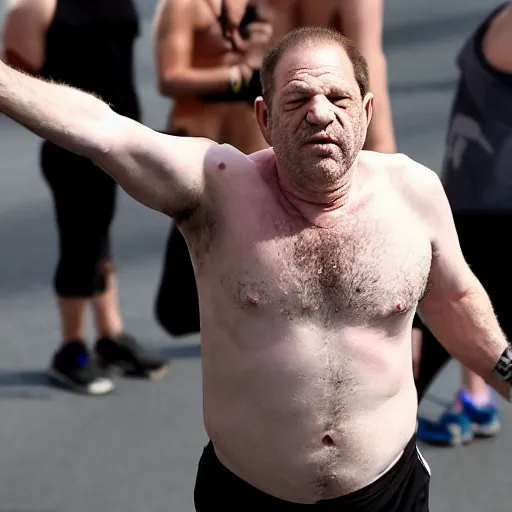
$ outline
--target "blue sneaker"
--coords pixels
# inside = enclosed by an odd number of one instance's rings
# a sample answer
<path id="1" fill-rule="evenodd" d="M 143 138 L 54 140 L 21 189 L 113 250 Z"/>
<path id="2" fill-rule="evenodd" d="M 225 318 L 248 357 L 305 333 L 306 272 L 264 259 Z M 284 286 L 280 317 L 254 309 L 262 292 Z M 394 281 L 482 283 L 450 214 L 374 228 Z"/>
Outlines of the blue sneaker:
<path id="1" fill-rule="evenodd" d="M 458 392 L 458 398 L 462 406 L 462 411 L 459 413 L 454 413 L 451 407 L 436 421 L 428 420 L 424 418 L 418 418 L 417 433 L 417 438 L 422 441 L 430 444 L 452 446 L 457 446 L 461 444 L 466 444 L 472 441 L 474 437 L 486 438 L 496 436 L 501 429 L 501 425 L 497 408 L 492 404 L 488 406 L 480 408 L 475 406 L 467 397 L 464 393 Z"/>
<path id="2" fill-rule="evenodd" d="M 475 406 L 467 397 L 464 393 L 459 392 L 458 397 L 463 407 L 463 414 L 468 418 L 471 423 L 473 433 L 475 437 L 486 438 L 495 436 L 500 432 L 501 424 L 497 408 L 492 404 L 480 408 Z"/>
<path id="3" fill-rule="evenodd" d="M 471 422 L 465 414 L 458 414 L 454 413 L 448 409 L 436 422 L 419 417 L 417 428 L 417 438 L 421 441 L 425 442 L 429 444 L 451 446 L 456 446 L 470 442 L 473 438 L 473 431 Z"/>

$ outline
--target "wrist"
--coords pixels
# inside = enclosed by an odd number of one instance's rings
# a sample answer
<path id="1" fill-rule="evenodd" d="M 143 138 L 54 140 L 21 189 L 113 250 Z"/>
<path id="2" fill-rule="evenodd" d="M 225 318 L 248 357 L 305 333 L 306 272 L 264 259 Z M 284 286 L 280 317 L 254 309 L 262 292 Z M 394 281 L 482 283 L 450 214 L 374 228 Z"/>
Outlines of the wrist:
<path id="1" fill-rule="evenodd" d="M 493 370 L 496 375 L 499 379 L 504 381 L 511 385 L 512 385 L 512 347 L 508 345 L 502 353 L 495 366 Z"/>
<path id="2" fill-rule="evenodd" d="M 244 84 L 244 79 L 242 71 L 240 65 L 236 65 L 231 68 L 230 79 L 230 89 L 235 93 L 239 93 L 242 88 Z"/>

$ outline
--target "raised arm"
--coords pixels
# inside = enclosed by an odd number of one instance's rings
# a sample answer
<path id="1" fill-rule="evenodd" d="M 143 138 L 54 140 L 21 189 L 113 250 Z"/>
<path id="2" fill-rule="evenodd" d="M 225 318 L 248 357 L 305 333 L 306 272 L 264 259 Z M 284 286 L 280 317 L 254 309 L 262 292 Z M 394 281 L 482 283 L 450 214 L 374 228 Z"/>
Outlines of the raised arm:
<path id="1" fill-rule="evenodd" d="M 388 153 L 396 153 L 396 146 L 387 79 L 387 63 L 383 48 L 382 38 L 383 26 L 383 0 L 339 0 L 339 7 L 343 34 L 354 42 L 368 62 L 371 90 L 374 95 L 374 109 L 365 148 L 370 150 Z"/>
<path id="2" fill-rule="evenodd" d="M 163 212 L 176 218 L 185 212 L 191 212 L 201 204 L 205 190 L 204 163 L 207 152 L 215 143 L 205 139 L 183 138 L 163 135 L 115 113 L 108 105 L 94 96 L 64 85 L 54 84 L 25 75 L 0 62 L 0 111 L 41 137 L 77 154 L 87 157 L 108 173 L 136 200 L 153 209 Z"/>
<path id="3" fill-rule="evenodd" d="M 465 261 L 460 246 L 450 207 L 442 185 L 436 174 L 409 160 L 408 164 L 413 175 L 410 179 L 411 184 L 407 192 L 414 207 L 425 222 L 431 237 L 432 259 L 429 286 L 426 294 L 419 306 L 419 314 L 422 320 L 452 356 L 479 375 L 509 401 L 511 397 L 511 386 L 498 377 L 494 369 L 504 351 L 509 345 L 499 325 L 488 295 Z"/>

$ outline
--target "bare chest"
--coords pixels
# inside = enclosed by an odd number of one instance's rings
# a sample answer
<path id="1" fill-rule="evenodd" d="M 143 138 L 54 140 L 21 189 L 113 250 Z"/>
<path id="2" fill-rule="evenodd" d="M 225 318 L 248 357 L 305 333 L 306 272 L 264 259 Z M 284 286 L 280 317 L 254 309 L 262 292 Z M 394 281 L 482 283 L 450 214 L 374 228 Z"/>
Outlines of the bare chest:
<path id="1" fill-rule="evenodd" d="M 205 0 L 196 0 L 195 11 L 195 26 L 193 44 L 193 56 L 195 65 L 203 67 L 210 67 L 215 63 L 219 64 L 230 65 L 239 62 L 241 57 L 240 52 L 234 50 L 231 43 L 225 37 L 223 31 L 223 27 L 219 19 L 214 15 L 213 11 Z M 258 15 L 267 13 L 269 9 L 267 0 L 259 0 L 250 4 L 254 6 Z M 246 41 L 248 51 L 254 52 L 258 47 L 250 41 Z M 240 27 L 241 35 L 247 36 L 246 32 L 248 28 L 248 23 L 243 23 Z M 246 11 L 245 21 L 249 17 L 248 13 L 253 11 Z"/>
<path id="2" fill-rule="evenodd" d="M 359 325 L 372 322 L 393 315 L 402 315 L 415 307 L 425 291 L 429 274 L 431 254 L 428 238 L 415 221 L 404 214 L 397 219 L 396 210 L 385 216 L 362 215 L 333 229 L 322 229 L 314 227 L 295 229 L 287 222 L 282 220 L 245 227 L 245 233 L 233 233 L 232 239 L 244 241 L 233 253 L 241 256 L 236 262 L 231 260 L 230 270 L 223 274 L 223 287 L 230 300 L 242 308 L 257 311 L 270 310 L 290 319 L 313 319 L 324 325 L 337 320 L 353 321 Z"/>
<path id="3" fill-rule="evenodd" d="M 222 31 L 222 27 L 209 6 L 204 0 L 197 0 L 195 4 L 195 28 L 193 38 L 193 57 L 196 65 L 203 65 L 211 64 L 210 59 L 216 59 L 220 62 L 230 53 L 231 47 L 226 40 Z"/>

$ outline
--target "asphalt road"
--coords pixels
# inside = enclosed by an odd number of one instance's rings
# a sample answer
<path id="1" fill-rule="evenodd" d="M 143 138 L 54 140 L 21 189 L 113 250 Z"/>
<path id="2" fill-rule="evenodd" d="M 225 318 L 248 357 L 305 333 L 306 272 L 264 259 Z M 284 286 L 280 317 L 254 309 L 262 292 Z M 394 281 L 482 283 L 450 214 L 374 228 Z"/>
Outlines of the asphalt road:
<path id="1" fill-rule="evenodd" d="M 59 328 L 50 283 L 57 255 L 52 206 L 38 168 L 38 139 L 6 118 L 0 117 L 0 420 L 0 512 L 193 512 L 192 493 L 197 461 L 206 438 L 202 425 L 200 355 L 197 336 L 170 340 L 154 321 L 153 304 L 169 222 L 122 194 L 113 237 L 121 285 L 121 301 L 127 328 L 146 342 L 173 359 L 169 377 L 158 383 L 119 380 L 116 394 L 102 399 L 91 399 L 49 387 L 43 373 L 58 342 Z M 437 170 L 440 166 L 447 118 L 456 75 L 454 58 L 465 37 L 496 3 L 477 0 L 387 0 L 385 46 L 389 61 L 390 85 L 400 151 Z M 512 412 L 500 400 L 503 408 L 503 433 L 499 438 L 458 449 L 422 448 L 433 472 L 431 511 L 510 512 L 510 491 Z M 155 87 L 150 44 L 150 21 L 154 11 L 154 0 L 138 0 L 145 27 L 137 49 L 137 74 L 146 125 L 162 129 L 170 102 L 158 97 Z M 431 416 L 438 414 L 457 386 L 457 365 L 448 366 L 422 408 Z"/>

